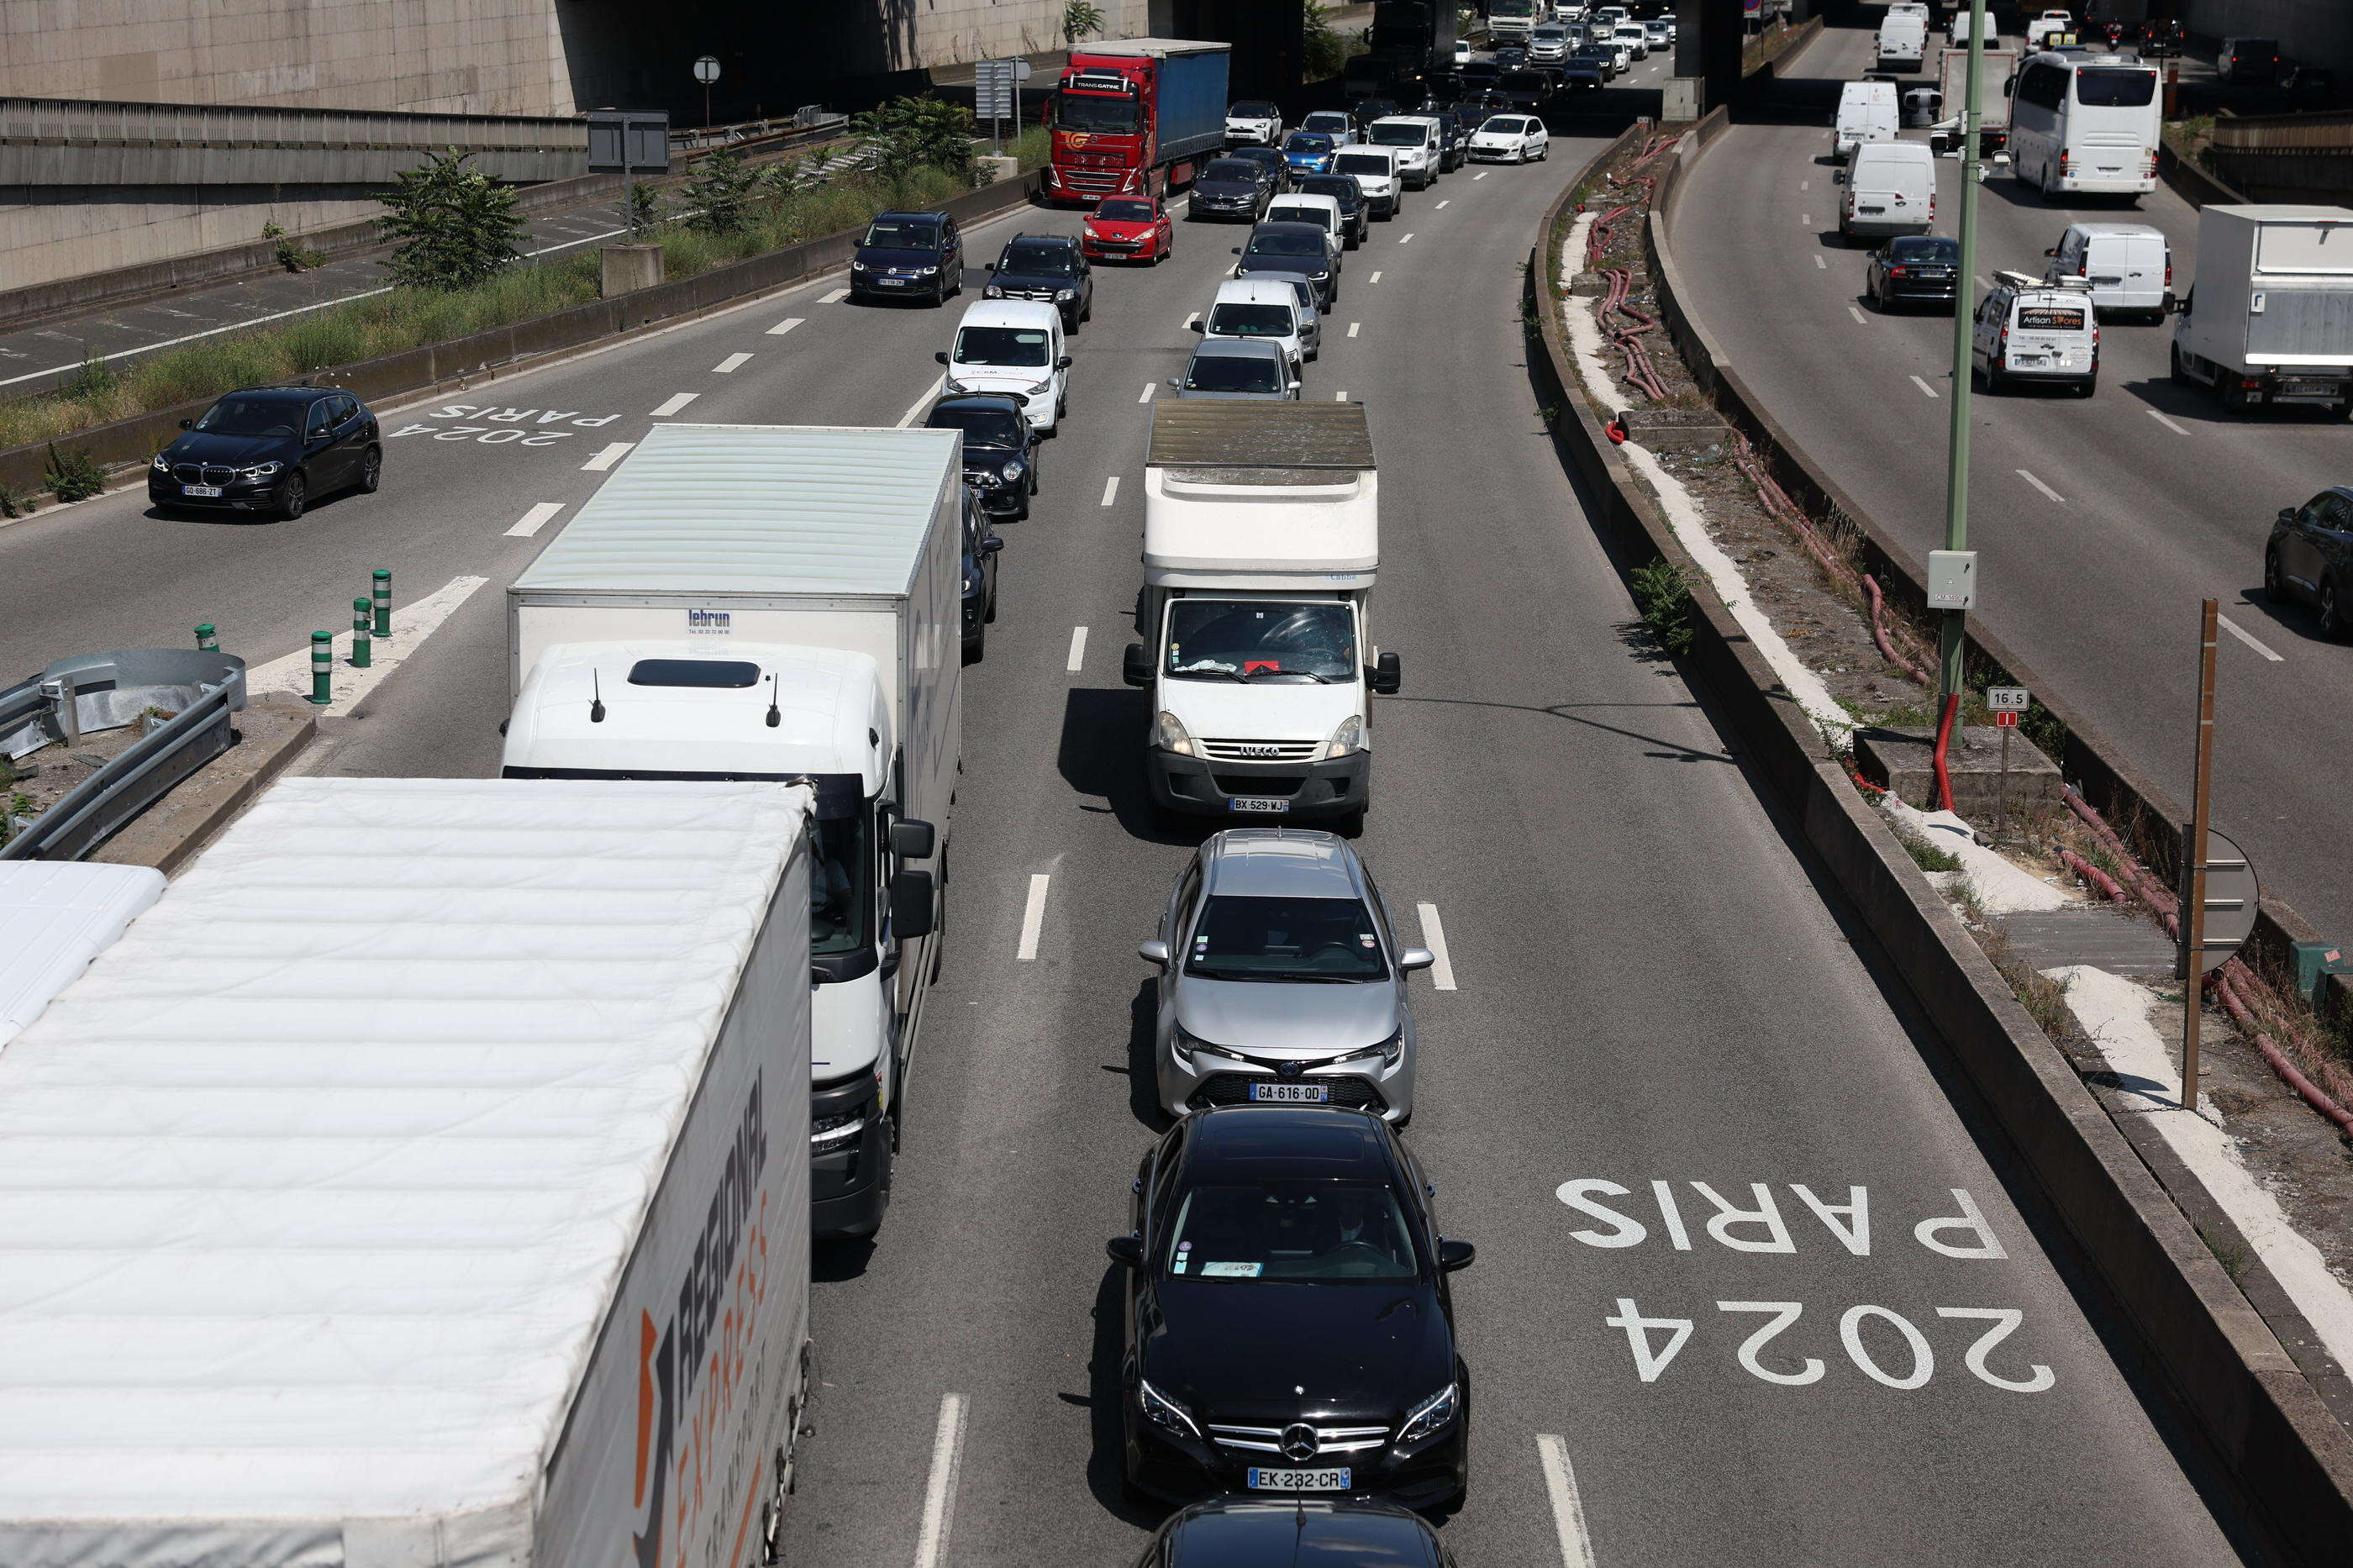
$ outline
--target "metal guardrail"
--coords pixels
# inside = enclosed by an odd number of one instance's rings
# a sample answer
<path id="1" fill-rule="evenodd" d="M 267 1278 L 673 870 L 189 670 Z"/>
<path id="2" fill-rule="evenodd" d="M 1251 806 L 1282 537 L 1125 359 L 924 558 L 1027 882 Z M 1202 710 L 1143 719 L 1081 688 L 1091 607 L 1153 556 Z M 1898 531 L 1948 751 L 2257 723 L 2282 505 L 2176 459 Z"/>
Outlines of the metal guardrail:
<path id="1" fill-rule="evenodd" d="M 0 847 L 0 859 L 81 859 L 192 773 L 234 743 L 231 716 L 246 705 L 245 660 L 211 650 L 137 649 L 114 651 L 61 660 L 0 694 L 0 755 L 22 757 L 53 742 L 72 743 L 87 733 L 141 723 L 152 708 L 167 707 L 177 710 L 69 792 Z"/>
<path id="2" fill-rule="evenodd" d="M 0 97 L 0 145 L 203 150 L 374 151 L 438 150 L 453 145 L 470 151 L 584 152 L 588 139 L 585 118 L 134 102 Z"/>
<path id="3" fill-rule="evenodd" d="M 818 141 L 838 134 L 849 125 L 849 116 L 806 108 L 791 115 L 711 127 L 691 128 L 672 127 L 668 134 L 672 152 L 695 152 L 724 147 L 775 146 L 798 141 Z"/>

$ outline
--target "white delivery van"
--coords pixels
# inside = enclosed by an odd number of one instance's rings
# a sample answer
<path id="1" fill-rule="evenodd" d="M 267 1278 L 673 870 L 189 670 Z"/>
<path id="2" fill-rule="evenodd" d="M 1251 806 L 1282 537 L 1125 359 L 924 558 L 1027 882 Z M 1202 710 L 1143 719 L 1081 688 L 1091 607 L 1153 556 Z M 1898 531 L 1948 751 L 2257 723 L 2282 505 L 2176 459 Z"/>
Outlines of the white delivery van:
<path id="1" fill-rule="evenodd" d="M 2046 283 L 2065 276 L 2087 279 L 2096 312 L 2101 318 L 2138 313 L 2160 321 L 2170 310 L 2172 270 L 2168 242 L 2163 231 L 2149 225 L 2081 223 L 2069 226 L 2056 245 L 2047 250 Z"/>
<path id="2" fill-rule="evenodd" d="M 2242 412 L 2268 403 L 2328 406 L 2339 418 L 2353 418 L 2353 208 L 2277 205 L 2214 205 L 2200 209 L 2195 284 L 2179 308 L 2172 347 L 2172 376 L 2177 383 L 2212 385 L 2228 408 Z"/>
<path id="3" fill-rule="evenodd" d="M 1355 248 L 1356 242 L 1351 235 L 1337 197 L 1310 194 L 1287 193 L 1272 198 L 1262 222 L 1298 222 L 1313 224 L 1339 240 L 1344 248 Z"/>
<path id="4" fill-rule="evenodd" d="M 1176 402 L 1156 405 L 1146 466 L 1142 630 L 1149 640 L 1127 646 L 1123 678 L 1151 693 L 1154 717 L 1145 764 L 1158 810 L 1230 818 L 1335 819 L 1344 833 L 1360 826 L 1369 798 L 1373 740 L 1367 693 L 1398 691 L 1402 681 L 1398 655 L 1376 651 L 1367 607 L 1378 564 L 1378 479 L 1364 406 L 1355 403 Z"/>
<path id="5" fill-rule="evenodd" d="M 14 1461 L 0 1468 L 0 1563 L 572 1567 L 591 1563 L 754 1564 L 786 1500 L 809 1382 L 807 1139 L 809 789 L 770 784 L 295 778 L 277 784 L 0 1053 L 0 1415 Z"/>
<path id="6" fill-rule="evenodd" d="M 2063 279 L 2050 284 L 2021 272 L 1998 271 L 1992 288 L 1976 311 L 1972 337 L 1972 363 L 1989 393 L 2005 391 L 2019 384 L 2063 384 L 2086 397 L 2095 392 L 2098 366 L 2098 331 L 2087 286 L 2081 279 Z"/>
<path id="7" fill-rule="evenodd" d="M 1918 142 L 1888 141 L 1864 143 L 1854 150 L 1848 169 L 1842 172 L 1839 229 L 1844 238 L 1928 233 L 1936 216 L 1936 159 L 1929 146 Z"/>
<path id="8" fill-rule="evenodd" d="M 1925 15 L 1915 12 L 1892 12 L 1883 18 L 1876 37 L 1878 69 L 1917 69 L 1924 64 L 1926 55 L 1927 23 Z"/>
<path id="9" fill-rule="evenodd" d="M 1841 162 L 1849 158 L 1859 144 L 1895 140 L 1898 131 L 1900 109 L 1895 84 L 1883 81 L 1865 80 L 1842 83 L 1833 125 L 1834 157 Z"/>
<path id="10" fill-rule="evenodd" d="M 1398 174 L 1408 189 L 1425 189 L 1440 176 L 1442 150 L 1443 128 L 1435 117 L 1411 116 L 1389 116 L 1373 121 L 1366 129 L 1370 146 L 1389 149 L 1397 154 Z"/>
<path id="11" fill-rule="evenodd" d="M 817 792 L 812 814 L 820 894 L 814 911 L 815 1037 L 807 1070 L 814 1079 L 811 1197 L 819 1236 L 870 1235 L 883 1219 L 908 1071 L 942 942 L 936 918 L 960 762 L 963 479 L 957 430 L 657 425 L 509 590 L 509 642 L 514 698 L 501 763 L 507 778 L 665 782 L 685 778 L 807 781 Z"/>
<path id="12" fill-rule="evenodd" d="M 1335 155 L 1333 172 L 1355 177 L 1363 193 L 1367 209 L 1375 218 L 1393 218 L 1401 207 L 1402 183 L 1399 151 L 1388 146 L 1362 145 L 1340 148 Z"/>
<path id="13" fill-rule="evenodd" d="M 1965 4 L 1957 6 L 1948 23 L 1947 42 L 1952 47 L 1966 47 L 1970 40 L 1972 23 L 1972 10 Z M 1988 47 L 1991 47 L 2000 35 L 1995 27 L 1989 25 L 1985 42 Z M 1989 19 L 1990 25 L 1992 19 L 1989 12 Z"/>
<path id="14" fill-rule="evenodd" d="M 1208 339 L 1248 339 L 1277 343 L 1285 351 L 1292 379 L 1299 380 L 1304 362 L 1314 356 L 1303 335 L 1298 296 L 1289 282 L 1253 278 L 1238 278 L 1221 282 L 1208 312 L 1195 323 L 1195 330 Z"/>
<path id="15" fill-rule="evenodd" d="M 944 389 L 949 393 L 987 393 L 1009 395 L 1021 403 L 1029 424 L 1050 437 L 1058 432 L 1060 417 L 1066 408 L 1071 356 L 1066 353 L 1060 311 L 1050 303 L 1027 300 L 983 300 L 968 305 L 959 323 L 952 348 L 935 353 L 935 361 L 948 368 Z"/>

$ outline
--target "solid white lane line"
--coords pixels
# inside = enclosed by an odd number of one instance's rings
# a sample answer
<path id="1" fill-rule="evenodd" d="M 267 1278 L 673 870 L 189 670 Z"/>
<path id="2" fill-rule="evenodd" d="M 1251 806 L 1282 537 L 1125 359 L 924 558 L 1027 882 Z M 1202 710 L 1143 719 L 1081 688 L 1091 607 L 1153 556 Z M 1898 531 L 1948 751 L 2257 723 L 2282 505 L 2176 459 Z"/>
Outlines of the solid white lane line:
<path id="1" fill-rule="evenodd" d="M 1154 398 L 1156 389 L 1157 382 L 1147 382 L 1143 387 L 1138 399 L 1139 404 L 1150 403 Z"/>
<path id="2" fill-rule="evenodd" d="M 836 289 L 820 298 L 818 303 L 824 305 L 838 304 L 849 297 L 849 290 L 846 288 Z"/>
<path id="3" fill-rule="evenodd" d="M 1847 308 L 1851 315 L 1858 324 L 1867 324 L 1867 319 L 1858 308 L 1851 304 Z"/>
<path id="4" fill-rule="evenodd" d="M 2218 625 L 2265 659 L 2272 662 L 2284 662 L 2283 658 L 2227 617 L 2218 615 Z"/>
<path id="5" fill-rule="evenodd" d="M 2021 478 L 2052 501 L 2063 504 L 2063 498 L 2049 486 L 2027 470 L 2021 468 L 2014 471 Z"/>
<path id="6" fill-rule="evenodd" d="M 2192 433 L 2157 409 L 2147 409 L 2147 413 L 2170 431 L 2185 437 Z"/>
<path id="7" fill-rule="evenodd" d="M 1398 243 L 1402 244 L 1409 243 L 1414 237 L 1414 233 L 1409 233 L 1399 237 Z"/>
<path id="8" fill-rule="evenodd" d="M 1441 200 L 1435 204 L 1433 210 L 1438 210 L 1443 208 L 1450 204 L 1448 200 Z"/>
<path id="9" fill-rule="evenodd" d="M 1066 664 L 1066 669 L 1074 672 L 1082 670 L 1089 627 L 1083 626 L 1073 626 Z"/>
<path id="10" fill-rule="evenodd" d="M 504 531 L 504 537 L 533 537 L 545 523 L 562 510 L 566 503 L 557 502 L 542 502 L 534 505 L 515 523 Z"/>
<path id="11" fill-rule="evenodd" d="M 805 318 L 787 318 L 766 331 L 766 335 L 785 335 L 804 323 Z"/>
<path id="12" fill-rule="evenodd" d="M 1113 505 L 1119 484 L 1120 476 L 1115 473 L 1107 477 L 1101 502 L 1102 507 L 1108 508 Z"/>
<path id="13" fill-rule="evenodd" d="M 923 394 L 896 423 L 896 427 L 904 428 L 913 425 L 924 412 L 944 385 L 945 376 L 944 373 L 934 378 Z"/>
<path id="14" fill-rule="evenodd" d="M 1563 1568 L 1597 1568 L 1582 1510 L 1581 1499 L 1564 1439 L 1557 1435 L 1543 1434 L 1536 1437 L 1555 1521 Z"/>
<path id="15" fill-rule="evenodd" d="M 470 575 L 457 578 L 394 614 L 394 637 L 374 640 L 370 668 L 355 668 L 350 664 L 352 634 L 348 627 L 336 636 L 333 670 L 331 679 L 332 704 L 313 710 L 322 716 L 345 715 L 413 655 L 466 599 L 489 580 Z M 248 694 L 282 692 L 307 698 L 312 687 L 311 651 L 307 646 L 247 671 Z"/>
<path id="16" fill-rule="evenodd" d="M 919 1534 L 915 1568 L 937 1568 L 944 1560 L 959 1478 L 966 1414 L 965 1396 L 953 1393 L 943 1394 Z"/>
<path id="17" fill-rule="evenodd" d="M 1933 386 L 1923 378 L 1914 374 L 1910 378 L 1925 395 L 1935 399 L 1939 395 Z"/>
<path id="18" fill-rule="evenodd" d="M 1050 876 L 1046 873 L 1035 873 L 1030 877 L 1017 956 L 1018 962 L 1030 962 L 1036 959 Z"/>
<path id="19" fill-rule="evenodd" d="M 1352 321 L 1348 327 L 1346 336 L 1352 339 L 1356 338 L 1359 335 L 1360 322 Z"/>
<path id="20" fill-rule="evenodd" d="M 713 367 L 712 374 L 732 374 L 753 357 L 752 353 L 740 352 L 730 354 Z"/>
<path id="21" fill-rule="evenodd" d="M 1812 259 L 1819 269 L 1826 269 L 1827 264 L 1825 259 L 1817 253 Z"/>
<path id="22" fill-rule="evenodd" d="M 583 471 L 602 472 L 607 471 L 637 444 L 632 442 L 620 442 L 607 445 L 583 465 Z"/>
<path id="23" fill-rule="evenodd" d="M 650 417 L 664 417 L 676 415 L 698 398 L 701 394 L 693 393 L 675 394 L 651 411 Z"/>
<path id="24" fill-rule="evenodd" d="M 1423 943 L 1436 957 L 1431 971 L 1434 986 L 1440 990 L 1451 991 L 1457 989 L 1443 927 L 1437 907 L 1431 902 L 1419 902 L 1418 910 L 1422 931 Z"/>

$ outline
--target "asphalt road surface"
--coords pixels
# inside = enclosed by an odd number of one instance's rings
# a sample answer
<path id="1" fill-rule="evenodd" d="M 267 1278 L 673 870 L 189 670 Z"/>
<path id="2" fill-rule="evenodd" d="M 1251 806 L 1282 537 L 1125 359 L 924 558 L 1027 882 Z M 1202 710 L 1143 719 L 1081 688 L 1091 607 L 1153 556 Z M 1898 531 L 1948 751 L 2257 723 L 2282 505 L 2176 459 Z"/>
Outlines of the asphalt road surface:
<path id="1" fill-rule="evenodd" d="M 2227 1508 L 2113 1355 L 2044 1218 L 1909 1013 L 1672 666 L 1645 652 L 1628 598 L 1549 443 L 1524 364 L 1517 290 L 1536 220 L 1597 142 L 1562 139 L 1550 163 L 1450 174 L 1353 253 L 1305 395 L 1367 403 L 1383 475 L 1388 544 L 1372 614 L 1406 689 L 1377 704 L 1375 803 L 1361 848 L 1414 941 L 1442 942 L 1446 966 L 1414 986 L 1424 1054 L 1414 1129 L 1447 1228 L 1481 1248 L 1454 1291 L 1472 1383 L 1473 1490 L 1443 1533 L 1468 1568 L 2116 1563 L 2206 1567 L 2239 1559 Z M 1035 516 L 1005 528 L 1001 616 L 967 682 L 965 770 L 953 834 L 947 971 L 915 1059 L 895 1203 L 879 1239 L 821 1253 L 815 1302 L 820 1386 L 785 1542 L 786 1561 L 846 1568 L 1107 1568 L 1130 1562 L 1156 1518 L 1116 1491 L 1117 1281 L 1102 1241 L 1124 1227 L 1128 1178 L 1152 1136 L 1149 971 L 1134 957 L 1195 836 L 1155 832 L 1140 766 L 1145 709 L 1117 674 L 1136 595 L 1140 469 L 1150 411 L 1243 231 L 1187 223 L 1167 266 L 1103 272 Z M 692 393 L 680 418 L 887 426 L 924 406 L 955 312 L 838 305 L 828 279 L 659 336 L 388 416 L 385 489 L 320 505 L 295 525 L 161 520 L 125 494 L 0 531 L 0 668 L 22 668 L 69 649 L 179 641 L 201 619 L 257 660 L 292 653 L 384 564 L 406 604 L 464 575 L 486 580 L 304 765 L 329 773 L 484 775 L 494 768 L 508 682 L 499 593 L 599 480 L 583 466 Z M 1018 226 L 1070 232 L 1076 214 L 1027 212 L 981 229 L 977 257 Z M 1047 877 L 1034 958 L 1018 955 L 1035 877 Z M 557 509 L 532 538 L 509 533 L 543 506 Z"/>
<path id="2" fill-rule="evenodd" d="M 2344 761 L 2353 753 L 2353 646 L 2322 641 L 2307 608 L 2266 604 L 2260 589 L 2263 549 L 2274 513 L 2353 477 L 2353 428 L 2316 410 L 2226 416 L 2211 391 L 2169 383 L 2167 323 L 2102 322 L 2099 391 L 2088 401 L 2042 389 L 1973 399 L 1970 544 L 1979 552 L 1980 623 L 2012 647 L 2160 785 L 2189 800 L 2196 699 L 2199 600 L 2215 596 L 2229 625 L 2220 656 L 2214 821 L 2250 854 L 2263 882 L 2328 935 L 2353 934 L 2353 815 L 2343 809 Z M 1797 440 L 1890 532 L 1921 554 L 1943 543 L 1952 346 L 1949 316 L 1875 314 L 1862 293 L 1866 250 L 1840 245 L 1827 113 L 1819 124 L 1737 124 L 1707 153 L 1684 187 L 1670 233 L 1692 310 Z M 2168 235 L 2178 294 L 2195 283 L 2197 215 L 2166 186 L 2140 198 L 2075 197 L 2077 207 L 2047 203 L 2032 187 L 1996 172 L 1981 186 L 1978 272 L 2043 270 L 2045 252 L 2075 220 L 2150 223 Z M 1824 93 L 1873 68 L 1871 33 L 1834 27 L 1783 71 L 1791 90 Z M 1940 160 L 1937 233 L 1956 232 L 1959 164 Z"/>

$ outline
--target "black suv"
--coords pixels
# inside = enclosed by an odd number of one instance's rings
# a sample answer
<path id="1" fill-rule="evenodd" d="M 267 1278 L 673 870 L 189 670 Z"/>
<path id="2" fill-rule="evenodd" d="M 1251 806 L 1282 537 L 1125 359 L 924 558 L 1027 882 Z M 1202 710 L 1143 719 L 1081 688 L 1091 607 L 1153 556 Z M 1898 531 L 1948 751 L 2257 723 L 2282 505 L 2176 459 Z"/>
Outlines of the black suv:
<path id="1" fill-rule="evenodd" d="M 984 298 L 1024 300 L 1055 304 L 1062 318 L 1065 332 L 1073 332 L 1091 316 L 1094 289 L 1091 266 L 1076 237 L 1018 234 L 1007 243 L 986 286 Z"/>
<path id="2" fill-rule="evenodd" d="M 962 290 L 964 262 L 961 233 L 954 218 L 941 212 L 886 212 L 872 218 L 849 263 L 851 299 L 926 298 L 936 307 Z"/>
<path id="3" fill-rule="evenodd" d="M 226 394 L 197 419 L 181 421 L 183 433 L 153 458 L 147 478 L 151 503 L 160 509 L 205 509 L 271 514 L 289 521 L 301 517 L 311 498 L 348 488 L 373 493 L 380 484 L 382 456 L 377 416 L 350 394 L 331 388 L 297 385 L 247 388 Z"/>
<path id="4" fill-rule="evenodd" d="M 1379 1117 L 1333 1107 L 1257 1105 L 1205 1109 L 1178 1122 L 1146 1158 L 1134 1185 L 1133 1231 L 1106 1244 L 1111 1258 L 1126 1268 L 1122 1367 L 1124 1479 L 1131 1490 L 1173 1499 L 1220 1492 L 1385 1499 L 1411 1508 L 1433 1508 L 1463 1491 L 1468 1476 L 1469 1378 L 1457 1350 L 1446 1275 L 1472 1262 L 1472 1247 L 1438 1234 L 1425 1178 L 1398 1136 Z"/>
<path id="5" fill-rule="evenodd" d="M 1013 397 L 999 394 L 957 394 L 936 401 L 925 421 L 927 428 L 954 428 L 963 431 L 963 465 L 965 482 L 976 489 L 987 511 L 1012 521 L 1029 517 L 1030 499 L 1039 492 L 1039 435 Z"/>
<path id="6" fill-rule="evenodd" d="M 2301 508 L 2284 509 L 2278 513 L 2263 556 L 2263 583 L 2266 598 L 2277 605 L 2303 600 L 2317 607 L 2321 635 L 2336 640 L 2353 636 L 2353 486 L 2339 486 L 2317 495 Z"/>
<path id="7" fill-rule="evenodd" d="M 966 664 L 977 662 L 985 656 L 986 626 L 997 617 L 997 557 L 1005 543 L 991 527 L 976 490 L 967 479 L 965 490 L 962 554 L 962 660 Z"/>

